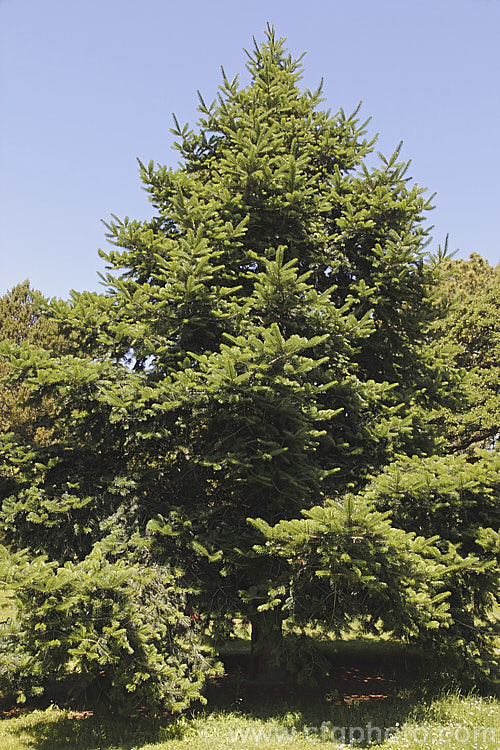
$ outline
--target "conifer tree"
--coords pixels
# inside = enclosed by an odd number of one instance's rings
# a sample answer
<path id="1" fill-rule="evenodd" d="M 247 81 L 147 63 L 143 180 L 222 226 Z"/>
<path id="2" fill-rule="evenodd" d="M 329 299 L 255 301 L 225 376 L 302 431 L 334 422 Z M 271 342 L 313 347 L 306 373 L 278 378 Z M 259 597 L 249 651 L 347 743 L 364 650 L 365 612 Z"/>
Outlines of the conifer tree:
<path id="1" fill-rule="evenodd" d="M 457 401 L 443 412 L 442 417 L 446 425 L 450 447 L 453 452 L 474 451 L 476 447 L 491 448 L 497 443 L 500 427 L 500 263 L 495 269 L 477 253 L 473 253 L 468 260 L 448 258 L 441 266 L 442 279 L 438 288 L 446 308 L 446 313 L 437 323 L 440 341 L 453 349 L 454 362 L 464 373 L 457 396 Z"/>
<path id="2" fill-rule="evenodd" d="M 17 347 L 24 343 L 61 352 L 70 343 L 57 333 L 55 324 L 43 313 L 48 301 L 39 291 L 31 289 L 29 280 L 15 286 L 0 298 L 0 341 L 9 343 Z M 4 361 L 0 366 L 0 430 L 5 432 L 12 430 L 25 437 L 29 435 L 35 420 L 34 409 L 43 411 L 49 408 L 48 403 L 36 405 L 29 401 L 29 393 L 22 382 L 5 382 L 9 369 Z M 38 438 L 42 439 L 47 436 L 39 415 Z"/>
<path id="3" fill-rule="evenodd" d="M 102 254 L 110 266 L 105 294 L 73 293 L 70 301 L 53 301 L 50 311 L 61 332 L 76 338 L 79 347 L 60 355 L 26 346 L 10 352 L 10 365 L 34 395 L 51 397 L 57 405 L 50 445 L 9 440 L 2 447 L 5 484 L 2 519 L 7 547 L 28 550 L 22 564 L 37 564 L 42 554 L 46 572 L 66 586 L 66 570 L 87 570 L 98 551 L 112 587 L 116 533 L 135 578 L 139 563 L 177 571 L 179 586 L 198 590 L 197 613 L 220 626 L 238 614 L 253 622 L 255 656 L 279 633 L 284 610 L 268 606 L 268 591 L 285 566 L 279 555 L 262 555 L 255 547 L 263 538 L 249 517 L 273 526 L 346 491 L 360 488 L 397 454 L 431 452 L 440 433 L 422 415 L 439 402 L 446 364 L 427 353 L 436 307 L 433 300 L 434 268 L 424 263 L 426 232 L 421 223 L 430 204 L 419 187 L 410 185 L 398 151 L 378 168 L 365 166 L 373 146 L 357 116 L 320 110 L 320 93 L 299 89 L 300 67 L 269 28 L 266 41 L 249 55 L 250 84 L 242 88 L 224 75 L 217 99 L 207 104 L 200 95 L 200 120 L 196 131 L 177 123 L 174 130 L 182 163 L 176 169 L 140 163 L 140 174 L 155 211 L 152 220 L 113 219 L 107 226 L 115 249 Z M 133 693 L 147 669 L 162 671 L 161 657 L 145 635 L 144 652 L 155 655 L 127 685 Z M 107 667 L 114 686 L 128 673 L 127 649 L 119 647 L 121 657 Z M 167 683 L 153 680 L 156 698 L 168 695 Z"/>

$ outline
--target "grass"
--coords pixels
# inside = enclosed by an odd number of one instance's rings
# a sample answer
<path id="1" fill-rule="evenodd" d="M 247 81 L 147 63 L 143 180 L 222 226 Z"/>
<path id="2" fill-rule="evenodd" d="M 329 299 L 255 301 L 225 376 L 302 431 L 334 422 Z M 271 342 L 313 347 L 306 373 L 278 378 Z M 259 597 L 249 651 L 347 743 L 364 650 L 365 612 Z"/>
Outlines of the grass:
<path id="1" fill-rule="evenodd" d="M 459 750 L 497 750 L 500 736 L 500 713 L 498 703 L 488 698 L 450 694 L 411 707 L 408 701 L 373 707 L 354 705 L 328 712 L 325 708 L 314 707 L 315 718 L 297 710 L 291 711 L 283 708 L 268 718 L 236 709 L 204 713 L 172 722 L 141 717 L 123 720 L 94 716 L 84 717 L 54 708 L 32 711 L 0 722 L 0 742 L 3 750 L 59 750 L 66 748 L 81 750 L 214 750 L 254 749 L 271 750 L 291 747 L 295 750 L 310 750 L 314 747 L 347 745 L 368 746 L 369 740 L 381 750 L 392 748 L 399 750 Z"/>
<path id="2" fill-rule="evenodd" d="M 152 718 L 145 714 L 124 718 L 87 711 L 66 711 L 53 706 L 7 712 L 0 722 L 0 747 L 4 750 L 153 750 L 242 750 L 291 748 L 295 750 L 311 750 L 316 747 L 374 746 L 383 750 L 496 750 L 500 745 L 500 705 L 496 699 L 438 687 L 437 674 L 424 677 L 421 654 L 394 642 L 359 639 L 329 646 L 333 675 L 310 688 L 280 682 L 257 683 L 244 678 L 242 643 L 232 642 L 232 652 L 226 655 L 227 675 L 209 688 L 207 708 L 197 707 L 189 716 Z"/>

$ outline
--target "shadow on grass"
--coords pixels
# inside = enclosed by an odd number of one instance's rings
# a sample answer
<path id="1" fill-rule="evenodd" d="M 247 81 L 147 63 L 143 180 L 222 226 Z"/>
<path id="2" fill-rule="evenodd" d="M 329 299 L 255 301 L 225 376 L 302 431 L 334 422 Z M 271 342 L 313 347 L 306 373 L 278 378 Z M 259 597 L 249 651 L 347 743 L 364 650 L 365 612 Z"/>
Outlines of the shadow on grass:
<path id="1" fill-rule="evenodd" d="M 430 670 L 428 661 L 419 649 L 411 649 L 406 644 L 360 639 L 354 641 L 320 643 L 317 647 L 324 652 L 320 655 L 330 663 L 329 675 L 318 678 L 314 684 L 298 684 L 293 680 L 255 680 L 246 678 L 246 664 L 248 656 L 239 645 L 222 655 L 226 670 L 224 677 L 215 679 L 208 692 L 208 706 L 204 716 L 219 715 L 228 712 L 255 719 L 275 721 L 306 735 L 321 734 L 321 727 L 376 727 L 380 729 L 382 738 L 393 732 L 415 712 L 416 706 L 425 704 L 444 690 L 453 687 L 444 675 Z"/>
<path id="2" fill-rule="evenodd" d="M 375 727 L 385 738 L 443 689 L 451 687 L 442 676 L 429 669 L 429 663 L 421 652 L 402 644 L 361 639 L 347 642 L 325 642 L 317 644 L 321 655 L 330 664 L 329 675 L 320 677 L 314 685 L 300 684 L 292 679 L 248 679 L 247 674 L 248 644 L 235 642 L 222 655 L 226 669 L 224 676 L 211 681 L 207 691 L 208 707 L 194 706 L 189 714 L 177 721 L 165 717 L 155 718 L 145 715 L 124 718 L 105 713 L 101 710 L 76 712 L 53 710 L 35 711 L 21 715 L 19 722 L 9 723 L 9 731 L 26 744 L 18 746 L 40 750 L 60 750 L 65 747 L 74 750 L 109 750 L 116 748 L 128 750 L 183 737 L 185 732 L 203 728 L 205 721 L 217 721 L 222 734 L 226 726 L 239 721 L 269 721 L 287 731 L 309 736 L 321 734 L 323 727 Z"/>
<path id="3" fill-rule="evenodd" d="M 45 710 L 47 711 L 36 711 L 22 718 L 9 727 L 12 736 L 27 740 L 27 744 L 19 746 L 41 750 L 69 750 L 106 750 L 117 747 L 124 750 L 129 750 L 169 739 L 175 739 L 178 735 L 174 724 L 169 724 L 167 719 L 155 719 L 145 716 L 139 716 L 135 718 L 125 718 L 110 716 L 89 715 L 88 712 L 79 713 Z"/>

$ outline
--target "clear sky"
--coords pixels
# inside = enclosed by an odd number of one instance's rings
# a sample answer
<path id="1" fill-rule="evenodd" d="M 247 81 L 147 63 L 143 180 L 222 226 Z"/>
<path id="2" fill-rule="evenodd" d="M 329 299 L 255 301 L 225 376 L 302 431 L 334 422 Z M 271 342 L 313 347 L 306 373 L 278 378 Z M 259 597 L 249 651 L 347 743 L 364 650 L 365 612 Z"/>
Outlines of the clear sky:
<path id="1" fill-rule="evenodd" d="M 251 48 L 253 35 L 261 42 L 267 22 L 273 23 L 295 57 L 307 50 L 303 84 L 312 88 L 324 77 L 325 108 L 352 110 L 362 100 L 362 117 L 372 117 L 368 133 L 380 133 L 378 149 L 389 155 L 403 139 L 402 158 L 412 160 L 410 175 L 435 195 L 433 250 L 450 234 L 450 246 L 465 257 L 477 251 L 494 264 L 500 261 L 498 226 L 500 218 L 500 0 L 251 0 L 176 1 L 159 0 L 0 0 L 1 121 L 0 184 L 0 294 L 26 278 L 46 295 L 66 297 L 71 289 L 101 289 L 96 271 L 105 269 L 96 249 L 107 245 L 102 220 L 114 215 L 148 219 L 152 214 L 137 174 L 136 159 L 176 165 L 177 153 L 171 149 L 172 111 L 181 122 L 196 122 L 197 88 L 207 100 L 215 97 L 222 64 L 229 78 L 240 72 L 245 82 L 245 47 Z"/>

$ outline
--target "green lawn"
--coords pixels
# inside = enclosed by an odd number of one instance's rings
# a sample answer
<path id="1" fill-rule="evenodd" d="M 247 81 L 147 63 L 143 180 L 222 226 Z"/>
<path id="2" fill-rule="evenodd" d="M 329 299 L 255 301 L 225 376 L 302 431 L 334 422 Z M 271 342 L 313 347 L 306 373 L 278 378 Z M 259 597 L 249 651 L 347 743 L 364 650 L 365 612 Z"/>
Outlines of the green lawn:
<path id="1" fill-rule="evenodd" d="M 444 689 L 443 676 L 424 672 L 422 654 L 398 643 L 358 638 L 338 644 L 324 643 L 323 648 L 331 656 L 332 671 L 330 676 L 309 687 L 280 682 L 256 683 L 246 679 L 244 671 L 244 641 L 232 642 L 232 652 L 226 654 L 227 676 L 213 683 L 208 694 L 208 705 L 193 710 L 189 716 L 152 718 L 146 715 L 124 718 L 107 715 L 94 706 L 94 711 L 64 711 L 52 706 L 43 710 L 25 708 L 6 711 L 0 723 L 0 749 L 5 750 L 151 750 L 240 750 L 292 748 L 296 750 L 310 750 L 315 747 L 368 746 L 370 742 L 381 750 L 496 750 L 500 745 L 500 704 L 495 698 L 461 694 L 456 690 Z"/>
<path id="2" fill-rule="evenodd" d="M 292 747 L 296 750 L 304 750 L 326 745 L 359 744 L 366 747 L 369 738 L 382 750 L 393 748 L 400 750 L 460 750 L 497 750 L 500 738 L 500 706 L 493 699 L 449 695 L 412 706 L 406 701 L 394 701 L 376 706 L 350 705 L 328 711 L 323 707 L 311 707 L 309 714 L 275 707 L 274 716 L 265 717 L 233 709 L 214 713 L 200 713 L 196 716 L 174 722 L 151 720 L 146 717 L 122 720 L 92 716 L 83 718 L 53 708 L 28 712 L 0 722 L 0 745 L 3 750 L 59 750 L 63 748 L 78 750 L 188 750 L 238 749 L 247 750 L 259 747 L 263 750 Z"/>
<path id="3" fill-rule="evenodd" d="M 99 708 L 70 711 L 51 706 L 44 708 L 3 706 L 0 722 L 0 750 L 183 750 L 242 750 L 292 748 L 296 750 L 310 750 L 315 747 L 370 746 L 386 750 L 495 750 L 500 746 L 500 702 L 494 698 L 472 694 L 463 695 L 447 686 L 443 674 L 430 674 L 421 653 L 402 644 L 382 639 L 362 638 L 359 632 L 351 632 L 341 643 L 324 640 L 318 647 L 332 664 L 331 676 L 310 687 L 281 683 L 257 684 L 245 678 L 245 653 L 248 649 L 248 634 L 242 630 L 241 638 L 233 640 L 225 659 L 227 675 L 211 686 L 206 707 L 193 710 L 189 716 L 152 718 L 144 714 L 125 718 L 104 714 Z M 8 593 L 0 594 L 0 623 L 11 615 Z"/>

